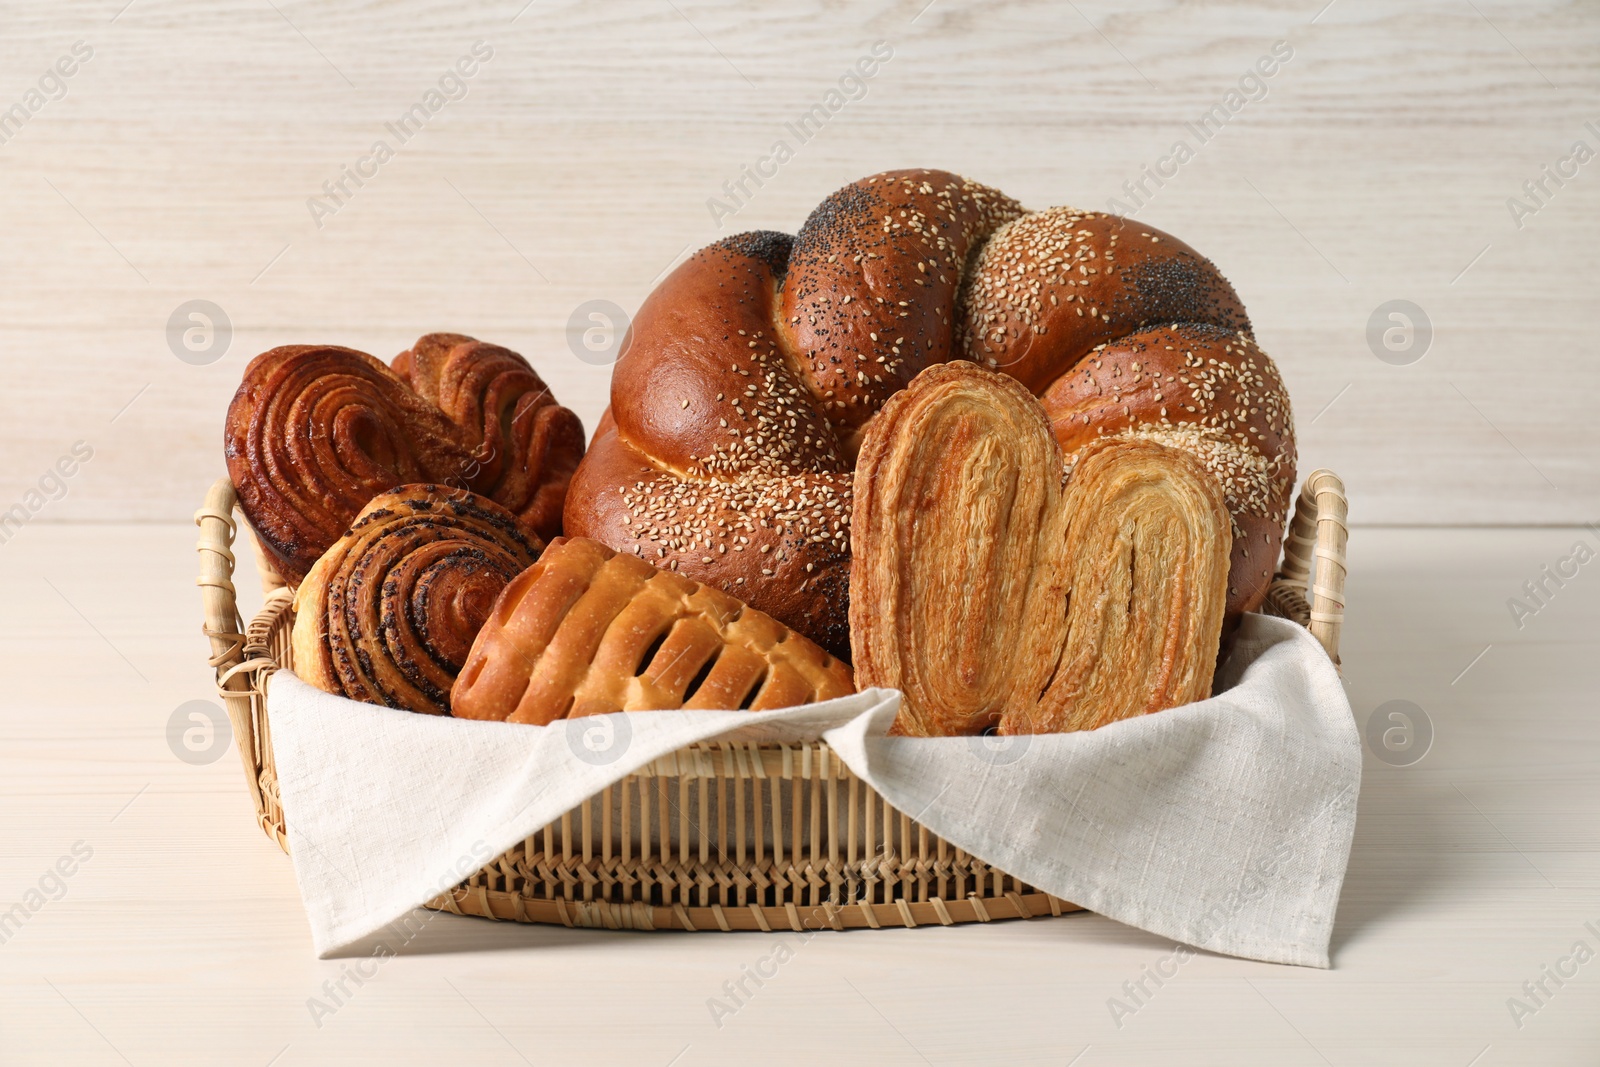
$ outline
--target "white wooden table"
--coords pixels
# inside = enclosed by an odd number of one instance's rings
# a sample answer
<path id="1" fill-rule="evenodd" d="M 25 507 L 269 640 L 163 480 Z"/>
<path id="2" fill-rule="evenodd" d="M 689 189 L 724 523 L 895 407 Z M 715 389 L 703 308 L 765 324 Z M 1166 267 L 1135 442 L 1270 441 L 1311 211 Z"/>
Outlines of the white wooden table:
<path id="1" fill-rule="evenodd" d="M 1459 531 L 1355 528 L 1344 668 L 1359 721 L 1390 699 L 1412 700 L 1430 716 L 1436 740 L 1419 764 L 1394 768 L 1369 755 L 1351 864 L 1339 911 L 1330 972 L 1197 955 L 1117 1028 L 1106 1002 L 1173 948 L 1161 939 L 1092 915 L 976 926 L 794 935 L 642 934 L 525 927 L 441 915 L 394 960 L 314 960 L 289 860 L 256 829 L 236 758 L 193 767 L 173 756 L 165 735 L 174 708 L 209 695 L 189 527 L 165 525 L 30 527 L 0 552 L 0 670 L 9 683 L 0 723 L 0 909 L 19 901 L 79 841 L 93 853 L 0 947 L 0 1063 L 296 1065 L 381 1062 L 705 1064 L 863 1059 L 885 1064 L 1197 1064 L 1592 1065 L 1600 1056 L 1600 958 L 1585 964 L 1517 1026 L 1507 1002 L 1567 956 L 1578 939 L 1599 951 L 1600 857 L 1600 559 L 1587 565 L 1517 630 L 1505 601 L 1578 540 L 1600 543 L 1595 533 L 1567 528 Z M 718 1027 L 706 1003 L 784 939 L 795 955 Z"/>

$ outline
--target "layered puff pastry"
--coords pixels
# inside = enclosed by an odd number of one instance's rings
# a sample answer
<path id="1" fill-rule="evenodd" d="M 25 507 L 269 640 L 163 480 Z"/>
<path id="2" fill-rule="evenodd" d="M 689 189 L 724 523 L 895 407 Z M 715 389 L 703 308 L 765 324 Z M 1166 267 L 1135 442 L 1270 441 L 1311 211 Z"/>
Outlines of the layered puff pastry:
<path id="1" fill-rule="evenodd" d="M 1105 438 L 1080 450 L 1063 497 L 1065 532 L 1062 555 L 1066 574 L 1065 626 L 1053 669 L 1035 707 L 1007 710 L 998 723 L 1000 734 L 1076 731 L 1205 699 L 1210 695 L 1228 594 L 1231 538 L 1230 516 L 1221 485 L 1192 453 L 1145 438 Z"/>
<path id="2" fill-rule="evenodd" d="M 898 687 L 906 696 L 893 732 L 915 736 L 1050 732 L 1085 729 L 1209 696 L 1227 594 L 1231 522 L 1220 484 L 1192 454 L 1146 438 L 1107 438 L 1080 449 L 1070 476 L 1043 407 L 1016 379 L 963 361 L 927 368 L 868 425 L 857 464 L 853 503 L 850 624 L 857 685 Z"/>

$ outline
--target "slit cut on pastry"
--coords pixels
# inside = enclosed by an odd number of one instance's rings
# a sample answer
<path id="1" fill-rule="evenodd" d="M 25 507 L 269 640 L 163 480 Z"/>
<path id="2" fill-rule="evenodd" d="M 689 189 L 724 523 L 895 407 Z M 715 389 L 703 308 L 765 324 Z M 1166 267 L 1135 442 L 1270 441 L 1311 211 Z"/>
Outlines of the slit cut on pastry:
<path id="1" fill-rule="evenodd" d="M 667 637 L 667 631 L 664 627 L 647 647 L 642 655 L 634 672 L 636 677 L 643 676 L 649 668 Z"/>
<path id="2" fill-rule="evenodd" d="M 1014 379 L 964 361 L 930 367 L 887 403 L 865 432 L 854 484 L 850 620 L 857 685 L 897 687 L 906 695 L 893 732 L 918 736 L 1045 732 L 1081 729 L 1203 698 L 1208 695 L 1225 602 L 1232 529 L 1220 486 L 1194 456 L 1148 439 L 1110 438 L 1082 448 L 1072 477 L 1063 485 L 1063 457 L 1041 405 Z"/>
<path id="3" fill-rule="evenodd" d="M 750 710 L 758 698 L 768 679 L 768 671 L 764 668 L 759 675 L 751 682 L 747 691 L 739 704 L 740 710 Z M 797 702 L 802 703 L 811 702 L 815 697 L 808 697 Z"/>

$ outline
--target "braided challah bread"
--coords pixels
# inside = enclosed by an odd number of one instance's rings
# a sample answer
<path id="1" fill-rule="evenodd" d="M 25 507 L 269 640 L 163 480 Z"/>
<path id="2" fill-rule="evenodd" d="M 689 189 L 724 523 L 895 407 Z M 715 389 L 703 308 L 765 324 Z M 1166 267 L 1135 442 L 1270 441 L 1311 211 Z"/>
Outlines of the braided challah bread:
<path id="1" fill-rule="evenodd" d="M 641 306 L 612 379 L 611 403 L 572 482 L 564 511 L 565 534 L 590 538 L 735 595 L 843 657 L 849 656 L 848 589 L 852 471 L 863 428 L 887 399 L 928 366 L 961 358 L 1008 372 L 1041 399 L 1069 463 L 1083 445 L 1102 435 L 1146 437 L 1191 451 L 1220 481 L 1236 529 L 1227 601 L 1230 617 L 1261 604 L 1276 561 L 1296 460 L 1287 394 L 1269 358 L 1254 345 L 1243 304 L 1212 263 L 1180 241 L 1139 221 L 1061 207 L 1031 214 L 999 191 L 942 171 L 908 170 L 868 177 L 834 193 L 815 210 L 795 237 L 769 231 L 737 235 L 703 248 L 668 276 Z"/>

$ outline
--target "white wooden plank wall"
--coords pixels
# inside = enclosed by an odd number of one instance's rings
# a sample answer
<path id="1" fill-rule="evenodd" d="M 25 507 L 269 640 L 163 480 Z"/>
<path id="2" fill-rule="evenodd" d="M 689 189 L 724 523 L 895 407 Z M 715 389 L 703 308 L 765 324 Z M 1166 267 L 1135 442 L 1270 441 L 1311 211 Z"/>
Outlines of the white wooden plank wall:
<path id="1" fill-rule="evenodd" d="M 0 509 L 32 498 L 36 522 L 181 520 L 220 471 L 221 415 L 248 357 L 280 342 L 338 342 L 389 356 L 429 329 L 466 330 L 524 351 L 591 428 L 606 399 L 607 369 L 576 359 L 565 338 L 569 315 L 592 298 L 633 310 L 663 270 L 687 250 L 739 228 L 795 228 L 818 199 L 847 180 L 895 165 L 941 165 L 997 185 L 1035 207 L 1064 202 L 1100 207 L 1184 138 L 1195 152 L 1138 212 L 1213 256 L 1241 291 L 1296 400 L 1304 464 L 1336 467 L 1353 488 L 1353 519 L 1370 522 L 1545 523 L 1595 519 L 1600 467 L 1588 417 L 1600 378 L 1593 345 L 1600 164 L 1572 159 L 1574 141 L 1600 152 L 1600 16 L 1592 5 L 1491 0 L 1078 4 L 949 0 L 771 6 L 677 0 L 468 4 L 405 0 L 342 5 L 244 0 L 43 0 L 0 7 L 0 109 L 43 100 L 0 147 L 0 355 L 9 384 L 0 403 Z M 1392 299 L 1412 300 L 1432 321 L 1431 349 L 1410 366 L 1380 362 L 1367 343 L 1368 317 Z M 191 299 L 213 300 L 233 323 L 226 354 L 205 367 L 182 363 L 168 347 L 168 317 Z M 481 40 L 493 54 L 407 142 L 385 130 Z M 786 129 L 878 42 L 893 55 L 803 144 Z M 1281 40 L 1293 51 L 1207 142 L 1188 129 Z M 782 138 L 794 155 L 720 226 L 706 202 Z M 383 138 L 395 152 L 336 212 L 315 219 L 306 202 Z M 25 495 L 79 439 L 94 451 L 50 501 Z M 81 40 L 93 55 L 58 84 L 47 72 Z M 1523 183 L 1543 179 L 1547 192 L 1532 200 Z M 1513 218 L 1510 197 L 1537 209 Z"/>

